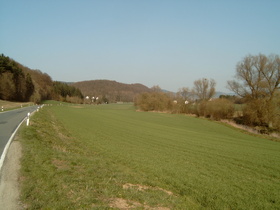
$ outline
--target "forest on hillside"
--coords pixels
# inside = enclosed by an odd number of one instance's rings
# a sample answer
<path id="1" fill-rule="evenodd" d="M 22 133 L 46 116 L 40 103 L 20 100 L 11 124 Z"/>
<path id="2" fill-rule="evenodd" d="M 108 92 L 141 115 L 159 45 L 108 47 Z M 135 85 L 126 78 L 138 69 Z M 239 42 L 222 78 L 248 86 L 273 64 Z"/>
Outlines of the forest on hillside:
<path id="1" fill-rule="evenodd" d="M 44 100 L 54 100 L 75 103 L 103 103 L 126 102 L 133 102 L 135 98 L 138 94 L 151 91 L 149 88 L 141 84 L 126 84 L 108 80 L 99 80 L 85 81 L 74 83 L 69 83 L 57 81 L 53 81 L 49 75 L 38 70 L 33 70 L 19 63 L 5 55 L 1 54 L 0 57 L 0 99 L 5 100 L 23 102 L 32 101 L 30 102 L 39 103 Z M 84 97 L 88 96 L 89 101 Z M 93 101 L 93 96 L 95 100 Z"/>
<path id="2" fill-rule="evenodd" d="M 25 102 L 30 101 L 35 103 L 39 103 L 44 100 L 48 100 L 52 99 L 56 100 L 73 102 L 78 103 L 83 103 L 83 95 L 79 89 L 61 82 L 53 81 L 49 75 L 38 70 L 32 70 L 24 66 L 10 58 L 2 54 L 0 56 L 0 100 L 7 100 L 12 101 Z"/>
<path id="3" fill-rule="evenodd" d="M 73 86 L 80 89 L 84 96 L 88 96 L 89 97 L 89 101 L 85 101 L 86 103 L 93 102 L 90 100 L 94 97 L 95 100 L 98 96 L 98 101 L 96 101 L 100 103 L 125 102 L 133 102 L 136 96 L 141 93 L 149 92 L 152 90 L 151 89 L 141 84 L 126 84 L 108 80 L 92 80 L 90 81 L 84 81 L 71 84 Z"/>

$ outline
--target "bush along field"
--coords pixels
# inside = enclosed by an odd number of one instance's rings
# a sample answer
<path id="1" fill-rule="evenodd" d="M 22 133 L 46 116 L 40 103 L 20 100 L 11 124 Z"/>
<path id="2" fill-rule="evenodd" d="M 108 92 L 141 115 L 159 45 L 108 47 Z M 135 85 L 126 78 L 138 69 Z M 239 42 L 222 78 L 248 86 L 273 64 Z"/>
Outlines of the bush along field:
<path id="1" fill-rule="evenodd" d="M 280 143 L 245 134 L 237 130 L 215 122 L 181 115 L 143 112 L 136 112 L 132 104 L 85 106 L 46 106 L 32 117 L 30 126 L 21 129 L 20 134 L 23 147 L 23 153 L 21 173 L 21 199 L 25 207 L 29 209 L 123 209 L 135 208 L 144 209 L 280 209 Z"/>

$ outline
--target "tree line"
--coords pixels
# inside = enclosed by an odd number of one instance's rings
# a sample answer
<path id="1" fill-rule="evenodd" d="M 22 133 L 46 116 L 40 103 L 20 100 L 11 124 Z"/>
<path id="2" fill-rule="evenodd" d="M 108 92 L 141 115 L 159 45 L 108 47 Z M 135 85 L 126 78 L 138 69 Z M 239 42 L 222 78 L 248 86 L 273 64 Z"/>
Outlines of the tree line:
<path id="1" fill-rule="evenodd" d="M 179 89 L 176 94 L 162 92 L 158 86 L 152 88 L 153 92 L 140 94 L 135 100 L 135 104 L 140 110 L 147 111 L 165 111 L 175 113 L 187 113 L 214 119 L 214 120 L 227 119 L 235 120 L 236 122 L 257 128 L 262 132 L 267 132 L 280 131 L 280 89 L 279 85 L 280 81 L 280 59 L 278 55 L 272 55 L 268 56 L 260 54 L 258 55 L 249 55 L 243 58 L 236 66 L 235 80 L 228 81 L 227 88 L 236 94 L 234 95 L 222 95 L 218 98 L 214 98 L 216 82 L 212 79 L 208 79 L 204 78 L 194 81 L 192 88 L 184 87 Z"/>
<path id="2" fill-rule="evenodd" d="M 22 102 L 31 101 L 35 103 L 39 103 L 44 100 L 49 100 L 51 99 L 56 100 L 73 102 L 78 103 L 82 103 L 83 95 L 79 89 L 69 85 L 62 82 L 53 81 L 49 75 L 38 70 L 32 70 L 22 65 L 10 58 L 2 54 L 0 56 L 0 99 L 4 100 L 17 101 Z"/>
<path id="3" fill-rule="evenodd" d="M 57 100 L 69 102 L 74 103 L 83 103 L 83 95 L 79 89 L 75 87 L 62 82 L 56 81 L 53 82 L 53 87 L 55 94 L 55 98 L 53 99 Z"/>

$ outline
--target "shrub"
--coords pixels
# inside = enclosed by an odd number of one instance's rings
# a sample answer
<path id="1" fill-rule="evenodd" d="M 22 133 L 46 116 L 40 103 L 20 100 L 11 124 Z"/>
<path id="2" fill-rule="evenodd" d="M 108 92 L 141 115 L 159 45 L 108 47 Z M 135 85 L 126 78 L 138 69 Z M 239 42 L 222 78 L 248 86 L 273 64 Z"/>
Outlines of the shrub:
<path id="1" fill-rule="evenodd" d="M 207 103 L 207 110 L 209 113 L 210 117 L 216 120 L 225 119 L 229 119 L 233 117 L 234 113 L 234 104 L 230 100 L 224 99 L 216 99 Z"/>
<path id="2" fill-rule="evenodd" d="M 198 116 L 202 116 L 216 120 L 225 119 L 229 119 L 233 117 L 234 111 L 234 106 L 233 102 L 230 101 L 222 98 L 223 99 L 215 99 L 212 101 L 204 101 L 198 104 L 196 110 L 196 115 Z"/>
<path id="3" fill-rule="evenodd" d="M 139 107 L 140 110 L 145 111 L 171 111 L 173 108 L 173 102 L 171 98 L 166 94 L 162 92 L 153 92 L 149 93 L 144 93 L 137 96 L 135 103 L 135 105 Z"/>

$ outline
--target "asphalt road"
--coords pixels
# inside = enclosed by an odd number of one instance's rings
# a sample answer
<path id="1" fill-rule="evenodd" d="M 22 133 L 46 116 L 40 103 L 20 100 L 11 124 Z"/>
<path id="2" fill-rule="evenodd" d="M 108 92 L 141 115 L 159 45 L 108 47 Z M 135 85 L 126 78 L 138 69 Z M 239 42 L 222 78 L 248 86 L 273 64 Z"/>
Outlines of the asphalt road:
<path id="1" fill-rule="evenodd" d="M 26 117 L 28 112 L 32 112 L 38 108 L 38 106 L 29 106 L 31 107 L 27 107 L 10 111 L 4 112 L 0 112 L 0 158 L 6 145 L 12 134 L 18 126 L 21 121 Z"/>

